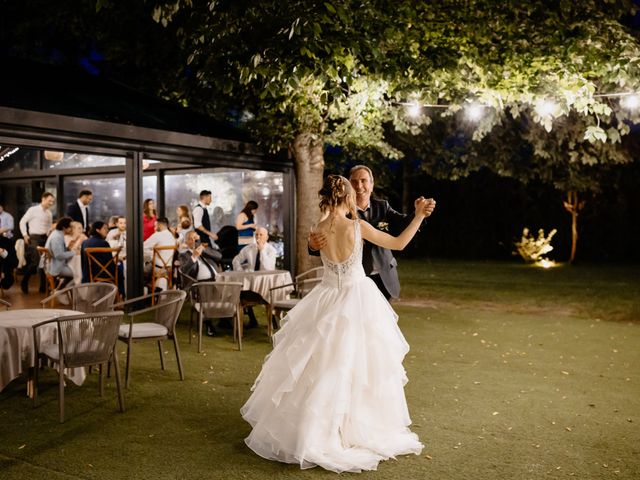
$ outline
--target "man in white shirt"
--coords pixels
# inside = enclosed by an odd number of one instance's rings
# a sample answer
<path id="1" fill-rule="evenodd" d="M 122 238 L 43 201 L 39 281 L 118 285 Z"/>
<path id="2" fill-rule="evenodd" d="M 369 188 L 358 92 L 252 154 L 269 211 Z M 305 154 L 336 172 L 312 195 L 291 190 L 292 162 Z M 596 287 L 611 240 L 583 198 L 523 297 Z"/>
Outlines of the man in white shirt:
<path id="1" fill-rule="evenodd" d="M 14 223 L 13 216 L 4 210 L 0 203 L 0 286 L 4 289 L 8 289 L 13 285 L 14 279 L 14 270 L 18 264 L 13 237 Z"/>
<path id="2" fill-rule="evenodd" d="M 160 217 L 156 223 L 156 232 L 144 241 L 143 245 L 145 261 L 145 274 L 150 276 L 151 272 L 154 267 L 152 264 L 153 258 L 153 247 L 176 246 L 176 239 L 169 229 L 169 220 L 165 217 Z M 166 250 L 159 252 L 163 262 L 168 265 L 172 264 L 175 250 Z M 156 283 L 156 287 L 165 290 L 167 287 L 167 280 L 163 278 Z M 164 268 L 162 262 L 156 260 L 155 268 L 160 269 Z"/>
<path id="3" fill-rule="evenodd" d="M 233 260 L 233 269 L 237 271 L 245 270 L 254 271 L 275 270 L 277 253 L 275 249 L 271 244 L 267 243 L 268 237 L 268 232 L 266 228 L 262 227 L 257 227 L 255 235 L 255 242 L 243 248 Z"/>
<path id="4" fill-rule="evenodd" d="M 202 190 L 199 195 L 199 203 L 192 209 L 193 221 L 193 227 L 199 234 L 202 244 L 207 244 L 215 248 L 216 248 L 215 242 L 218 238 L 217 234 L 211 231 L 212 230 L 211 223 L 207 207 L 211 204 L 212 198 L 212 193 L 208 190 Z"/>
<path id="5" fill-rule="evenodd" d="M 255 234 L 255 242 L 244 247 L 232 261 L 233 269 L 237 271 L 262 271 L 275 270 L 277 253 L 275 249 L 271 244 L 267 243 L 268 237 L 268 232 L 266 228 L 262 227 L 257 227 Z M 264 299 L 254 292 L 250 291 L 243 291 L 241 294 L 241 301 L 249 305 L 254 304 L 264 304 Z M 255 328 L 258 324 L 255 315 L 251 306 L 248 306 L 244 309 L 249 317 L 249 323 L 247 328 Z"/>
<path id="6" fill-rule="evenodd" d="M 109 230 L 106 237 L 106 241 L 108 242 L 111 248 L 121 248 L 119 255 L 119 259 L 125 260 L 126 256 L 126 218 L 123 216 L 118 216 L 116 223 L 116 227 Z"/>
<path id="7" fill-rule="evenodd" d="M 50 208 L 54 205 L 55 201 L 54 195 L 48 192 L 44 192 L 41 197 L 41 204 L 30 207 L 21 219 L 19 223 L 19 227 L 23 237 L 25 245 L 25 255 L 27 263 L 24 268 L 24 275 L 21 284 L 22 291 L 28 294 L 28 284 L 30 276 L 38 270 L 39 258 L 36 247 L 45 245 L 48 234 L 52 227 L 52 215 Z M 42 294 L 45 290 L 45 276 L 43 271 L 40 271 L 40 291 Z"/>

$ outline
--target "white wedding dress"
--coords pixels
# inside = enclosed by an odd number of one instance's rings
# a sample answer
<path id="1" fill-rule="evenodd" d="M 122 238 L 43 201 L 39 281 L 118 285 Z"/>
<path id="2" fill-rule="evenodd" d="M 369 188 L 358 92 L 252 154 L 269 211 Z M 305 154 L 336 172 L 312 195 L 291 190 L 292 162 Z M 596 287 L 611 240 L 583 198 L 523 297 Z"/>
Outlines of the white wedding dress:
<path id="1" fill-rule="evenodd" d="M 242 417 L 254 427 L 245 442 L 257 454 L 267 459 L 299 464 L 302 469 L 318 466 L 337 472 L 375 470 L 380 461 L 403 454 L 419 454 L 423 447 L 417 436 L 409 430 L 410 420 L 403 388 L 407 380 L 402 361 L 409 348 L 397 325 L 397 315 L 371 279 L 366 277 L 362 265 L 362 241 L 357 220 L 354 224 L 355 247 L 346 262 L 334 263 L 321 254 L 325 269 L 323 280 L 288 313 L 282 328 L 274 335 L 274 349 L 266 358 L 263 367 L 252 388 L 253 392 L 241 411 Z"/>

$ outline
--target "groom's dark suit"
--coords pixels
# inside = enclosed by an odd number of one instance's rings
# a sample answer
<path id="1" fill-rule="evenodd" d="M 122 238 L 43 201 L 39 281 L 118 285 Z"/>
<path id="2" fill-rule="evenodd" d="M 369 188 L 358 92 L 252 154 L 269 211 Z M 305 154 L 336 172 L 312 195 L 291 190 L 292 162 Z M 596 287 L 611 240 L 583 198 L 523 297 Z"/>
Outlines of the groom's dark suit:
<path id="1" fill-rule="evenodd" d="M 363 251 L 363 267 L 366 275 L 371 277 L 386 298 L 399 298 L 400 286 L 397 271 L 397 262 L 390 250 L 365 241 Z M 358 210 L 359 217 L 365 220 L 374 227 L 384 231 L 394 236 L 399 235 L 413 219 L 413 215 L 408 215 L 395 211 L 386 200 L 370 198 L 369 208 L 365 211 Z M 318 256 L 319 252 L 309 249 L 309 254 Z M 377 266 L 377 274 L 371 275 L 375 266 Z M 383 229 L 382 222 L 387 224 Z"/>
<path id="2" fill-rule="evenodd" d="M 399 297 L 400 287 L 397 271 L 397 262 L 390 250 L 365 241 L 363 251 L 363 265 L 366 275 L 371 275 L 374 265 L 378 267 L 377 272 L 384 287 L 390 296 L 395 298 Z M 400 213 L 394 210 L 386 200 L 370 198 L 369 208 L 365 211 L 358 210 L 359 217 L 375 227 L 397 237 L 412 220 L 413 216 Z"/>

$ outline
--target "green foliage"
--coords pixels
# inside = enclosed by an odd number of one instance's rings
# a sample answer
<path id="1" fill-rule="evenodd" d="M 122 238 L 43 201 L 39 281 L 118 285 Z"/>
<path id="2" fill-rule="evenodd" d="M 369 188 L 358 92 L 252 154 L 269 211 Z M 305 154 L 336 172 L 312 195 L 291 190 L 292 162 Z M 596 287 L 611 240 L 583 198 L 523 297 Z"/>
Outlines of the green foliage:
<path id="1" fill-rule="evenodd" d="M 366 1 L 320 2 L 299 0 L 248 2 L 193 2 L 189 0 L 172 0 L 156 6 L 153 18 L 164 25 L 175 24 L 178 37 L 199 82 L 198 95 L 208 92 L 203 108 L 221 113 L 229 109 L 229 99 L 249 113 L 250 122 L 262 141 L 273 150 L 287 148 L 298 133 L 310 133 L 328 144 L 359 148 L 375 148 L 387 157 L 399 157 L 403 153 L 389 142 L 388 125 L 400 132 L 416 134 L 443 110 L 427 111 L 415 120 L 406 117 L 405 102 L 449 105 L 443 115 L 457 117 L 462 107 L 472 101 L 485 105 L 486 114 L 470 134 L 479 141 L 508 117 L 517 118 L 524 114 L 548 133 L 554 129 L 558 119 L 579 115 L 585 128 L 579 135 L 591 143 L 618 142 L 628 131 L 625 120 L 639 121 L 638 114 L 618 108 L 617 101 L 598 94 L 640 89 L 640 49 L 637 40 L 618 20 L 634 9 L 631 0 L 548 3 L 544 1 L 495 3 L 489 0 L 460 2 Z M 534 110 L 542 99 L 555 100 L 557 107 L 551 112 L 541 115 Z M 185 91 L 191 105 L 196 97 Z"/>

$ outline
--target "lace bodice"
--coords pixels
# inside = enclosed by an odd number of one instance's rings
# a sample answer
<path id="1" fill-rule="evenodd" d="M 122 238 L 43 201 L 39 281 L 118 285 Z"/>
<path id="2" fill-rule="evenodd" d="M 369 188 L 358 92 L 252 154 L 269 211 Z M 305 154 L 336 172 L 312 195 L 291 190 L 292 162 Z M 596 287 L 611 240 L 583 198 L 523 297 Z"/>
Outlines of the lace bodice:
<path id="1" fill-rule="evenodd" d="M 332 261 L 321 251 L 320 254 L 324 267 L 324 272 L 323 283 L 330 285 L 339 289 L 343 286 L 365 277 L 364 270 L 362 266 L 362 252 L 363 244 L 360 229 L 360 224 L 358 220 L 354 220 L 354 246 L 351 254 L 345 261 L 337 263 Z"/>

